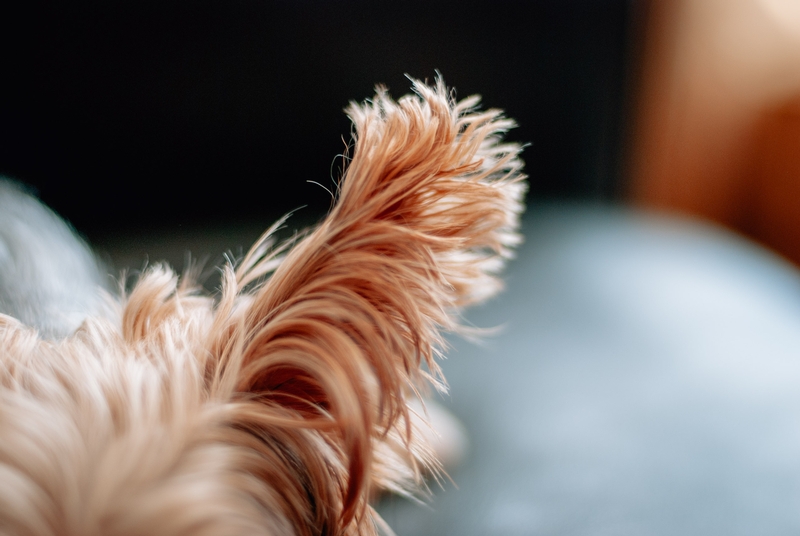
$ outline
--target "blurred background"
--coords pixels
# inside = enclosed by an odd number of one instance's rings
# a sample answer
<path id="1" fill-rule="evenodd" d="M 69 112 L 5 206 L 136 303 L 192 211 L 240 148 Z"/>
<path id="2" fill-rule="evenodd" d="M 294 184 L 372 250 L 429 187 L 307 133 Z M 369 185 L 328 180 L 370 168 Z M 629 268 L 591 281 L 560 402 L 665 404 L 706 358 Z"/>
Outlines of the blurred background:
<path id="1" fill-rule="evenodd" d="M 313 221 L 330 207 L 330 195 L 314 181 L 330 189 L 341 174 L 341 155 L 349 138 L 349 123 L 341 111 L 349 101 L 369 98 L 376 84 L 385 84 L 396 98 L 410 90 L 406 75 L 432 81 L 437 69 L 461 97 L 480 93 L 486 107 L 501 107 L 520 123 L 510 139 L 529 144 L 524 155 L 531 178 L 529 200 L 584 200 L 626 202 L 702 215 L 744 232 L 800 262 L 800 215 L 792 201 L 800 194 L 798 148 L 800 131 L 800 8 L 794 0 L 550 0 L 483 2 L 418 1 L 387 3 L 346 0 L 240 0 L 224 2 L 29 2 L 5 9 L 0 21 L 0 57 L 3 80 L 0 89 L 0 172 L 33 186 L 41 198 L 87 236 L 98 239 L 121 231 L 263 220 L 305 205 L 300 217 Z"/>
<path id="2" fill-rule="evenodd" d="M 793 0 L 559 0 L 376 3 L 344 0 L 244 1 L 27 3 L 0 17 L 0 172 L 26 183 L 95 245 L 113 268 L 141 267 L 145 259 L 167 259 L 180 268 L 186 250 L 216 260 L 222 251 L 240 252 L 276 217 L 304 205 L 289 225 L 314 222 L 331 206 L 330 190 L 339 177 L 350 126 L 342 111 L 349 101 L 368 99 L 379 82 L 397 98 L 410 90 L 406 75 L 431 80 L 439 70 L 461 98 L 479 92 L 486 107 L 501 107 L 520 124 L 509 138 L 528 145 L 523 155 L 530 178 L 529 207 L 522 226 L 527 240 L 507 273 L 508 292 L 467 318 L 479 326 L 505 325 L 503 334 L 478 347 L 454 340 L 453 358 L 443 365 L 454 394 L 442 402 L 464 423 L 470 447 L 450 473 L 458 488 L 436 489 L 426 506 L 386 497 L 380 510 L 399 534 L 704 535 L 797 534 L 800 530 L 800 129 L 800 2 Z"/>
<path id="3" fill-rule="evenodd" d="M 341 155 L 350 136 L 350 124 L 342 111 L 349 101 L 371 98 L 376 84 L 385 84 L 396 99 L 411 90 L 405 75 L 433 81 L 437 69 L 462 98 L 479 92 L 486 107 L 501 107 L 521 125 L 510 137 L 530 145 L 524 155 L 531 173 L 531 198 L 613 199 L 621 193 L 620 165 L 632 22 L 639 7 L 626 0 L 556 0 L 481 2 L 443 1 L 375 2 L 344 0 L 254 0 L 169 2 L 113 2 L 19 3 L 13 16 L 0 16 L 3 78 L 0 102 L 0 172 L 35 186 L 43 200 L 90 237 L 118 228 L 173 225 L 258 218 L 308 206 L 306 213 L 323 214 L 330 205 L 330 195 L 311 180 L 331 189 L 341 172 Z"/>

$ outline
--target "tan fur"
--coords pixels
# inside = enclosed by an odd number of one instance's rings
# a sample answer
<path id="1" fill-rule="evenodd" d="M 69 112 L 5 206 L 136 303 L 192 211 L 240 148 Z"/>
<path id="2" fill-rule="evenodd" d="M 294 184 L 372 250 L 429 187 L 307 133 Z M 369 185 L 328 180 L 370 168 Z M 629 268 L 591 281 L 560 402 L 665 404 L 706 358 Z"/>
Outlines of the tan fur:
<path id="1" fill-rule="evenodd" d="M 500 286 L 494 276 L 515 243 L 523 186 L 518 146 L 500 144 L 500 135 L 514 124 L 496 111 L 476 111 L 477 97 L 454 104 L 441 81 L 434 88 L 415 82 L 416 95 L 393 102 L 382 89 L 367 104 L 351 104 L 347 111 L 355 126 L 354 152 L 329 217 L 295 245 L 270 250 L 269 232 L 237 268 L 225 267 L 221 293 L 215 300 L 196 291 L 189 277 L 180 280 L 166 266 L 151 267 L 122 302 L 118 321 L 90 317 L 75 334 L 59 342 L 48 341 L 10 317 L 0 315 L 0 533 L 24 535 L 94 535 L 375 534 L 377 521 L 367 502 L 378 489 L 412 492 L 424 466 L 437 467 L 411 425 L 406 401 L 426 377 L 443 389 L 435 359 L 443 347 L 441 331 L 457 329 L 457 309 L 493 294 Z"/>

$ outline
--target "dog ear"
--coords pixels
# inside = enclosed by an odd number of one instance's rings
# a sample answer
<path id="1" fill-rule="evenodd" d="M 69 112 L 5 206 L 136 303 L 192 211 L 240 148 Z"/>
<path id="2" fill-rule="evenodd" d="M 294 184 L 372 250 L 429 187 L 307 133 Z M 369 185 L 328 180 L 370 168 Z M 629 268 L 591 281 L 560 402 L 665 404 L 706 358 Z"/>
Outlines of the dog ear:
<path id="1" fill-rule="evenodd" d="M 355 126 L 353 156 L 338 187 L 336 203 L 325 221 L 290 248 L 283 246 L 269 252 L 269 234 L 258 243 L 237 270 L 227 268 L 212 331 L 208 377 L 210 395 L 237 406 L 233 426 L 255 435 L 266 459 L 279 460 L 298 478 L 297 496 L 288 508 L 311 508 L 306 520 L 319 530 L 342 531 L 364 519 L 367 499 L 374 484 L 401 489 L 420 474 L 415 459 L 417 435 L 412 432 L 406 401 L 424 379 L 444 390 L 435 358 L 444 346 L 442 331 L 456 330 L 458 308 L 492 295 L 501 285 L 494 276 L 519 240 L 516 232 L 524 189 L 518 145 L 501 143 L 501 135 L 514 125 L 497 110 L 477 111 L 477 96 L 455 104 L 441 80 L 433 87 L 415 81 L 415 94 L 395 102 L 380 87 L 373 100 L 346 109 Z"/>

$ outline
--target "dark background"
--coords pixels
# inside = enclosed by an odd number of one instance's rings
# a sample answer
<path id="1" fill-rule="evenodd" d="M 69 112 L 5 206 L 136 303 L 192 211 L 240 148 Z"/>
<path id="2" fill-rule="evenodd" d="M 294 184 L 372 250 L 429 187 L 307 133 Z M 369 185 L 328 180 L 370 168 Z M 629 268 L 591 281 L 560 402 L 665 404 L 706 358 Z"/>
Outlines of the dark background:
<path id="1" fill-rule="evenodd" d="M 387 4 L 340 0 L 30 3 L 1 15 L 0 172 L 32 185 L 42 199 L 87 235 L 135 227 L 244 219 L 265 213 L 281 213 L 306 204 L 310 213 L 322 213 L 330 205 L 330 195 L 310 180 L 330 187 L 340 173 L 342 149 L 351 129 L 342 109 L 350 101 L 371 97 L 375 83 L 386 84 L 395 98 L 407 93 L 411 84 L 403 74 L 432 80 L 437 69 L 461 97 L 480 92 L 485 106 L 503 108 L 521 124 L 509 137 L 531 145 L 525 151 L 531 199 L 613 199 L 621 194 L 620 168 L 629 78 L 631 30 L 637 9 L 632 0 L 549 0 L 478 2 L 410 1 Z"/>

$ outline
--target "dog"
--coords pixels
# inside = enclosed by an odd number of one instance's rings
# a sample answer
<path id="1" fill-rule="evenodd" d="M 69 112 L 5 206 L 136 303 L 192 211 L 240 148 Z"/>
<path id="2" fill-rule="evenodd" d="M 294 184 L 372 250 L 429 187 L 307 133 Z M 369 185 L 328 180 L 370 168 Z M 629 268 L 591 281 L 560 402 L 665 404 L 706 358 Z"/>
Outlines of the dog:
<path id="1" fill-rule="evenodd" d="M 459 330 L 458 311 L 500 290 L 497 274 L 519 241 L 518 227 L 525 187 L 519 144 L 503 143 L 503 134 L 515 124 L 498 110 L 480 111 L 478 96 L 456 102 L 440 78 L 433 85 L 413 81 L 414 94 L 393 101 L 380 86 L 372 100 L 346 108 L 354 127 L 353 155 L 341 179 L 332 210 L 318 226 L 293 241 L 278 243 L 272 238 L 281 221 L 266 232 L 238 264 L 223 266 L 221 288 L 215 296 L 201 291 L 190 273 L 180 277 L 164 264 L 147 267 L 133 287 L 114 298 L 105 288 L 103 271 L 87 247 L 55 215 L 10 182 L 0 186 L 0 293 L 0 422 L 0 533 L 19 535 L 373 535 L 386 528 L 369 503 L 378 492 L 413 494 L 422 487 L 422 474 L 439 468 L 409 405 L 425 384 L 446 389 L 436 359 L 445 346 L 442 333 Z"/>

